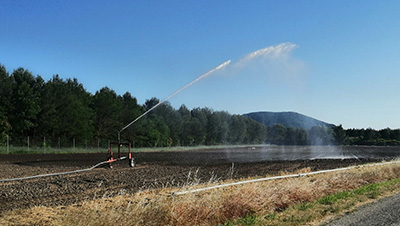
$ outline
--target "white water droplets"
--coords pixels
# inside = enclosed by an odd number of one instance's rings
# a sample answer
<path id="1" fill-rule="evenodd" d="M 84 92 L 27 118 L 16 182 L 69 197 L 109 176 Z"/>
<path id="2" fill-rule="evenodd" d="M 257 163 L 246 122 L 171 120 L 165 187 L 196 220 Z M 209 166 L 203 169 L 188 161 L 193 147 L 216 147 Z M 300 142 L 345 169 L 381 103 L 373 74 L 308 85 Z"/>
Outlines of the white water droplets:
<path id="1" fill-rule="evenodd" d="M 130 126 L 144 116 L 160 105 L 167 101 L 171 98 L 200 80 L 208 76 L 216 71 L 220 70 L 224 68 L 228 65 L 230 64 L 231 60 L 229 60 L 221 64 L 215 68 L 203 74 L 194 80 L 187 84 L 170 95 L 148 110 L 138 117 L 131 122 L 120 130 L 119 132 L 121 132 Z"/>
<path id="2" fill-rule="evenodd" d="M 248 54 L 240 60 L 238 62 L 236 65 L 240 65 L 258 57 L 263 56 L 267 56 L 275 58 L 279 58 L 280 57 L 285 56 L 291 52 L 291 51 L 297 47 L 297 46 L 298 45 L 287 42 L 289 43 L 282 43 L 274 46 L 270 46 L 253 52 L 249 54 Z"/>

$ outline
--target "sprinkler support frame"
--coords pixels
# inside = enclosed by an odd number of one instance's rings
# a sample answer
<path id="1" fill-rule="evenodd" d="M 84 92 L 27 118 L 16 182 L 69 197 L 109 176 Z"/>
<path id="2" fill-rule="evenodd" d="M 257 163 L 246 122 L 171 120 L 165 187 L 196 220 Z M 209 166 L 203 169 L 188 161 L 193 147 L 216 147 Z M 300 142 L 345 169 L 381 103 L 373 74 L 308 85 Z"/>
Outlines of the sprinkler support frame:
<path id="1" fill-rule="evenodd" d="M 131 143 L 127 142 L 121 142 L 120 139 L 120 133 L 118 133 L 118 141 L 116 142 L 110 142 L 109 151 L 109 155 L 106 162 L 108 163 L 110 168 L 112 168 L 111 163 L 116 161 L 121 160 L 128 159 L 129 163 L 129 166 L 132 167 L 136 166 L 136 164 L 133 157 L 132 158 L 131 147 Z M 128 151 L 128 157 L 125 156 L 121 157 L 121 147 L 124 145 L 128 146 L 129 153 Z M 118 158 L 114 158 L 114 151 L 113 153 L 112 147 L 113 145 L 117 145 L 118 149 Z"/>

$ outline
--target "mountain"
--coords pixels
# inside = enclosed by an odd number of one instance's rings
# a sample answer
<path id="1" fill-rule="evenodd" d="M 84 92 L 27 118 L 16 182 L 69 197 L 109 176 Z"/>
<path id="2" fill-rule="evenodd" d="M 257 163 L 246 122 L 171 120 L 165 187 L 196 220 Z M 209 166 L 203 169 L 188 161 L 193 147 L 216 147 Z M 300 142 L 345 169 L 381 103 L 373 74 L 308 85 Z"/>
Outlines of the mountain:
<path id="1" fill-rule="evenodd" d="M 243 115 L 255 120 L 256 121 L 261 123 L 267 126 L 272 126 L 277 124 L 281 124 L 286 127 L 298 128 L 302 128 L 308 130 L 315 126 L 321 126 L 332 127 L 336 125 L 330 124 L 295 112 L 253 112 L 249 113 Z"/>

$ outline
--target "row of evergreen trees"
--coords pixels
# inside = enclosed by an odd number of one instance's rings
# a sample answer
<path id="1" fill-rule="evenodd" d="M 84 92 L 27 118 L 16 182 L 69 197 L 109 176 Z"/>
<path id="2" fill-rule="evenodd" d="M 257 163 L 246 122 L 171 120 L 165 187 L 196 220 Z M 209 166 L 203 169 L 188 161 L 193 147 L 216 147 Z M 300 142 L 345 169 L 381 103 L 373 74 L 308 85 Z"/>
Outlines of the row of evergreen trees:
<path id="1" fill-rule="evenodd" d="M 44 138 L 49 146 L 69 146 L 73 137 L 77 146 L 90 145 L 94 146 L 100 140 L 117 140 L 118 130 L 160 102 L 155 98 L 149 99 L 142 105 L 138 104 L 136 99 L 128 92 L 121 96 L 105 86 L 93 95 L 87 92 L 77 79 L 62 79 L 57 75 L 45 82 L 41 76 L 33 76 L 31 72 L 22 68 L 15 70 L 9 75 L 4 66 L 0 65 L 0 138 L 2 145 L 9 136 L 13 145 L 25 145 L 27 136 L 31 138 L 31 145 L 42 146 Z M 164 103 L 121 133 L 121 139 L 134 142 L 136 146 L 154 147 L 159 146 L 180 146 L 226 144 L 263 143 L 265 139 L 264 126 L 244 116 L 230 114 L 226 112 L 215 112 L 207 108 L 197 108 L 190 110 L 183 105 L 176 111 L 169 103 Z"/>
<path id="2" fill-rule="evenodd" d="M 101 89 L 94 94 L 88 93 L 76 79 L 62 79 L 57 75 L 45 82 L 41 76 L 34 76 L 29 71 L 22 68 L 15 70 L 10 74 L 6 70 L 4 66 L 0 65 L 0 145 L 4 143 L 7 136 L 11 138 L 12 145 L 25 145 L 27 136 L 32 140 L 31 145 L 41 146 L 45 137 L 46 144 L 53 147 L 60 146 L 69 146 L 73 137 L 77 146 L 97 146 L 99 140 L 116 140 L 119 130 L 149 109 L 159 103 L 159 99 L 153 98 L 148 100 L 142 105 L 138 104 L 136 99 L 128 92 L 123 95 L 118 95 L 112 90 L 106 87 Z M 121 139 L 132 142 L 139 147 L 212 145 L 225 144 L 261 144 L 265 143 L 293 145 L 352 144 L 361 144 L 396 145 L 400 140 L 400 130 L 394 130 L 386 129 L 381 131 L 357 129 L 344 130 L 341 126 L 331 127 L 315 127 L 309 130 L 291 128 L 287 128 L 282 125 L 267 127 L 251 119 L 241 115 L 234 115 L 221 111 L 214 111 L 208 108 L 201 108 L 189 109 L 183 105 L 177 111 L 168 103 L 164 103 L 128 128 L 121 133 Z"/>

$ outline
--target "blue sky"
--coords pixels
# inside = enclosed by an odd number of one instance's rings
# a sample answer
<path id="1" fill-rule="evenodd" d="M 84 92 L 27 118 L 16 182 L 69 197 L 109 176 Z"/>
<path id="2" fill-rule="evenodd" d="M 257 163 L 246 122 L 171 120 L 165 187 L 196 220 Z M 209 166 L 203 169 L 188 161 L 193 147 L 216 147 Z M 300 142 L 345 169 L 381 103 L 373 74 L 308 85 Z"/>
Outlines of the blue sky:
<path id="1" fill-rule="evenodd" d="M 217 111 L 224 110 L 236 115 L 256 111 L 295 111 L 330 123 L 341 124 L 346 128 L 400 128 L 400 13 L 400 1 L 126 1 L 44 0 L 40 1 L 2 0 L 0 4 L 0 61 L 10 73 L 19 67 L 23 67 L 47 80 L 57 73 L 63 78 L 77 78 L 92 94 L 106 85 L 121 95 L 128 91 L 142 103 L 153 97 L 163 99 L 186 84 L 228 60 L 233 60 L 229 66 L 210 75 L 170 99 L 170 103 L 176 108 L 183 104 L 190 108 L 208 107 Z M 251 52 L 266 48 L 275 48 L 281 44 L 294 47 L 278 55 L 268 54 L 253 59 L 240 68 L 238 63 Z"/>

